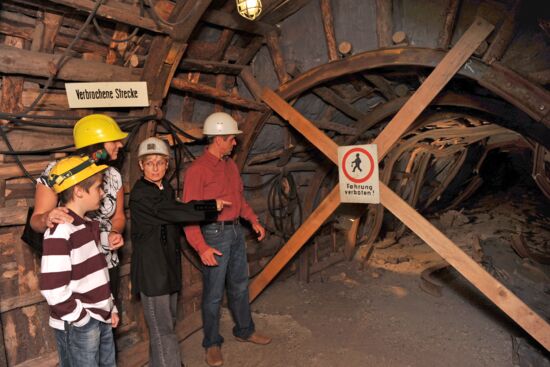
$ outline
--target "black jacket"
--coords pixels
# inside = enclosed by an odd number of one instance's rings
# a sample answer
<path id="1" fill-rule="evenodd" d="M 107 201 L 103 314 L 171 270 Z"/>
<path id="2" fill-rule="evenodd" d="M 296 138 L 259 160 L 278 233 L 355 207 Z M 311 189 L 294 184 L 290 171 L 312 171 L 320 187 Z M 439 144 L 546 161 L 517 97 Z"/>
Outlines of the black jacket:
<path id="1" fill-rule="evenodd" d="M 132 251 L 131 274 L 132 290 L 135 295 L 141 292 L 148 296 L 157 296 L 169 294 L 180 291 L 182 285 L 181 250 L 182 223 L 205 221 L 215 221 L 217 217 L 216 204 L 215 200 L 193 201 L 186 203 L 182 203 L 175 200 L 174 191 L 167 181 L 163 181 L 164 190 L 160 190 L 157 185 L 142 178 L 135 183 L 130 195 L 130 203 Z"/>

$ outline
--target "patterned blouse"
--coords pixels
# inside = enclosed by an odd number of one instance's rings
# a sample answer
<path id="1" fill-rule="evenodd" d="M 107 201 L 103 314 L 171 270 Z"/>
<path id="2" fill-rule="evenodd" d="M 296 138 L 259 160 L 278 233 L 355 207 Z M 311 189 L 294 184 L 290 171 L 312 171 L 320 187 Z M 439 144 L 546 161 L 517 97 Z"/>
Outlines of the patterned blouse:
<path id="1" fill-rule="evenodd" d="M 100 223 L 100 234 L 101 242 L 99 250 L 105 255 L 109 269 L 119 265 L 119 258 L 116 250 L 112 251 L 109 249 L 108 236 L 111 230 L 112 226 L 110 218 L 115 214 L 117 194 L 122 187 L 122 177 L 118 170 L 113 167 L 110 167 L 104 171 L 103 182 L 103 190 L 105 194 L 98 210 L 88 213 L 88 217 Z M 47 183 L 47 178 L 51 170 L 58 161 L 52 161 L 46 168 L 37 180 L 37 183 L 50 187 Z"/>

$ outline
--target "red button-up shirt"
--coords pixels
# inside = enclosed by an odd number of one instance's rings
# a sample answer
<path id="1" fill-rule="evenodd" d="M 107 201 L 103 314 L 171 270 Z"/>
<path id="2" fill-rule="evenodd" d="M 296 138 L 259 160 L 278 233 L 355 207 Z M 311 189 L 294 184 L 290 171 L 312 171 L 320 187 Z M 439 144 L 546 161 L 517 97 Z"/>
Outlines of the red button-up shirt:
<path id="1" fill-rule="evenodd" d="M 253 224 L 258 223 L 258 219 L 254 212 L 245 199 L 243 191 L 243 184 L 236 163 L 230 158 L 219 159 L 212 154 L 206 149 L 203 155 L 196 159 L 189 167 L 185 173 L 184 182 L 183 201 L 217 199 L 221 199 L 233 203 L 229 206 L 225 206 L 218 216 L 218 221 L 227 221 L 236 219 L 240 217 L 245 219 Z M 188 241 L 193 248 L 200 254 L 209 248 L 200 230 L 200 225 L 187 225 L 184 229 Z"/>

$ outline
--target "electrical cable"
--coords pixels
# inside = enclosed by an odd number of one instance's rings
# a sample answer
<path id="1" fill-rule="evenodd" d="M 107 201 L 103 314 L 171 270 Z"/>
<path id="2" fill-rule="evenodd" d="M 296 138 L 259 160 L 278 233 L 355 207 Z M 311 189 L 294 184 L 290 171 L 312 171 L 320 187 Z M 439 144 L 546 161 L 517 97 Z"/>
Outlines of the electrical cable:
<path id="1" fill-rule="evenodd" d="M 303 212 L 296 185 L 291 173 L 282 171 L 273 182 L 268 193 L 268 211 L 273 219 L 276 231 L 281 232 L 286 241 L 292 235 L 303 220 Z M 298 213 L 298 223 L 295 223 L 296 210 Z"/>

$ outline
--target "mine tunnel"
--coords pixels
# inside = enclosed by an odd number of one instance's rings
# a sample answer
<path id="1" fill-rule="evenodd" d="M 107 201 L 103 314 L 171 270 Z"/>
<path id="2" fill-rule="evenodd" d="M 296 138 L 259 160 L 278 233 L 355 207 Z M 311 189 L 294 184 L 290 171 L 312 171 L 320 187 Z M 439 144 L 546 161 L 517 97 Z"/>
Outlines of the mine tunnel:
<path id="1" fill-rule="evenodd" d="M 151 322 L 144 313 L 144 298 L 134 293 L 136 218 L 131 209 L 135 184 L 146 179 L 141 143 L 148 138 L 158 138 L 168 147 L 165 183 L 173 188 L 178 206 L 188 198 L 186 183 L 196 179 L 185 174 L 221 136 L 234 136 L 236 145 L 220 161 L 234 163 L 241 181 L 238 195 L 254 215 L 223 216 L 236 202 L 219 209 L 217 224 L 242 227 L 245 240 L 250 306 L 257 330 L 270 335 L 271 343 L 262 347 L 231 338 L 235 315 L 229 295 L 221 301 L 220 329 L 225 339 L 222 362 L 210 359 L 203 338 L 204 277 L 209 268 L 181 222 L 177 228 L 179 275 L 174 333 L 182 365 L 271 366 L 550 366 L 550 91 L 550 7 L 540 0 L 4 0 L 0 1 L 0 313 L 0 366 L 55 366 L 60 364 L 50 301 L 44 297 L 42 239 L 47 226 L 33 229 L 32 216 L 42 190 L 50 190 L 41 180 L 55 162 L 81 156 L 75 124 L 91 116 L 108 116 L 120 130 L 120 151 L 108 164 L 122 180 L 115 194 L 117 225 L 111 211 L 108 230 L 124 240 L 116 264 L 118 326 L 113 331 L 117 366 L 162 365 L 151 357 Z M 350 191 L 375 193 L 376 199 L 344 198 L 346 163 L 353 163 L 359 178 Z M 205 121 L 216 112 L 238 123 L 238 130 L 208 134 Z M 342 148 L 365 153 L 372 160 L 345 161 Z M 265 237 L 258 242 L 255 223 L 265 229 Z M 375 172 L 373 178 L 360 175 L 369 168 Z M 154 270 L 144 269 L 145 277 L 155 277 Z M 217 185 L 230 187 L 232 180 Z"/>

